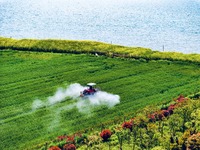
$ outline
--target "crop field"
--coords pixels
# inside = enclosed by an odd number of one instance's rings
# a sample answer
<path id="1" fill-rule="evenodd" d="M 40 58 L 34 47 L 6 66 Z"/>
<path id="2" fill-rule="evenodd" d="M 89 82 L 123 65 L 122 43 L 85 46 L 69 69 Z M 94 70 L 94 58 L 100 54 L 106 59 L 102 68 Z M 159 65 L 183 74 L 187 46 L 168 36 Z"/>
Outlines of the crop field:
<path id="1" fill-rule="evenodd" d="M 0 95 L 1 99 L 0 104 L 0 149 L 31 149 L 39 144 L 45 144 L 45 142 L 54 138 L 59 135 L 72 133 L 89 128 L 100 128 L 102 123 L 108 123 L 117 120 L 134 117 L 136 111 L 148 105 L 156 105 L 160 103 L 171 101 L 171 97 L 176 97 L 181 94 L 187 95 L 199 92 L 200 88 L 200 70 L 199 63 L 193 63 L 177 61 L 159 60 L 132 59 L 118 58 L 112 58 L 104 56 L 99 56 L 84 54 L 65 54 L 51 53 L 8 50 L 0 50 L 1 64 L 0 74 L 1 78 L 0 83 Z M 69 108 L 70 104 L 74 104 L 74 100 L 70 99 L 34 110 L 32 108 L 34 101 L 38 99 L 45 102 L 48 97 L 54 95 L 58 88 L 64 88 L 73 83 L 80 83 L 82 86 L 89 82 L 94 82 L 104 91 L 115 94 L 120 95 L 120 103 L 113 107 L 109 108 L 103 105 L 93 108 L 88 112 L 81 113 L 75 108 Z"/>

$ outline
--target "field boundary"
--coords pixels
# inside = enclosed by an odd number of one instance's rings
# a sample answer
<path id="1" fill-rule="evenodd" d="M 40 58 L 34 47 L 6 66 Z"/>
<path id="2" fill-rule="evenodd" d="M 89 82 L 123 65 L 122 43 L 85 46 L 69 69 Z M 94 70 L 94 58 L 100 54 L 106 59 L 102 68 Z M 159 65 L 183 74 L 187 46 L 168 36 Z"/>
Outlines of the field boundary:
<path id="1" fill-rule="evenodd" d="M 61 40 L 47 39 L 43 40 L 29 39 L 16 39 L 10 38 L 0 37 L 0 50 L 10 49 L 14 50 L 27 51 L 46 52 L 61 53 L 82 54 L 92 54 L 97 56 L 101 55 L 111 57 L 129 58 L 132 59 L 144 59 L 145 61 L 154 60 L 161 60 L 178 61 L 185 62 L 200 63 L 200 54 L 185 54 L 177 52 L 164 52 L 154 51 L 150 49 L 146 48 L 138 47 L 129 47 L 117 45 L 110 44 L 101 42 L 91 41 L 66 40 Z"/>

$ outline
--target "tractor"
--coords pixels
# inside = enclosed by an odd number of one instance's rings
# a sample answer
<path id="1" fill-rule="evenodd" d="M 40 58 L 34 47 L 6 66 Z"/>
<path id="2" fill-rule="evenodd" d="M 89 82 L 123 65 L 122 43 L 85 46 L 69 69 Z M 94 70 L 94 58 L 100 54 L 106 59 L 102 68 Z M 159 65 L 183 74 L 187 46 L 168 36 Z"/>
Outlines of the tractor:
<path id="1" fill-rule="evenodd" d="M 86 89 L 82 92 L 81 91 L 80 97 L 91 96 L 89 95 L 94 95 L 98 90 L 95 88 L 93 87 L 97 84 L 93 83 L 89 83 L 87 84 L 88 88 Z"/>

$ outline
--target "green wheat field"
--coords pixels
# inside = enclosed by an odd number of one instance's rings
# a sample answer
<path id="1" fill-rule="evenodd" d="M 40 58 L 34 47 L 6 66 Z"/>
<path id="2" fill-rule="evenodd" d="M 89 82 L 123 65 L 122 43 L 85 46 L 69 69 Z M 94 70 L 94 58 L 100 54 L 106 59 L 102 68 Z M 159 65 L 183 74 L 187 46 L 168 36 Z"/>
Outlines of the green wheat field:
<path id="1" fill-rule="evenodd" d="M 171 101 L 173 97 L 176 97 L 181 94 L 187 95 L 199 92 L 200 86 L 200 70 L 199 63 L 184 61 L 156 60 L 149 60 L 141 59 L 100 56 L 96 56 L 91 54 L 76 54 L 41 52 L 19 51 L 8 49 L 0 50 L 1 74 L 0 87 L 0 95 L 1 99 L 0 104 L 0 138 L 1 140 L 0 149 L 30 149 L 36 145 L 55 138 L 57 136 L 66 133 L 72 133 L 90 128 L 100 128 L 102 123 L 108 123 L 117 120 L 123 121 L 124 118 L 130 118 L 134 116 L 136 111 L 143 108 L 148 105 L 156 105 L 160 103 Z M 99 106 L 91 109 L 89 113 L 81 113 L 76 108 L 70 109 L 61 109 L 72 104 L 74 100 L 68 99 L 62 102 L 50 106 L 46 106 L 36 110 L 32 109 L 33 102 L 38 99 L 45 101 L 50 96 L 54 94 L 59 87 L 66 88 L 69 84 L 76 83 L 84 85 L 89 82 L 94 82 L 104 91 L 120 96 L 120 103 L 111 108 L 104 106 Z"/>

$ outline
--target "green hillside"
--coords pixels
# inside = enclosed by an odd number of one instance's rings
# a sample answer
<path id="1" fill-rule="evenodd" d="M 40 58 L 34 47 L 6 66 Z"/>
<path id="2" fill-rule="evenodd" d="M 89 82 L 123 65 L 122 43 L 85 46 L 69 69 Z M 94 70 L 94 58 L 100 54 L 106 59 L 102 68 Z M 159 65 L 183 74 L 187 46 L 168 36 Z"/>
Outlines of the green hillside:
<path id="1" fill-rule="evenodd" d="M 47 141 L 65 133 L 73 133 L 80 130 L 85 130 L 88 128 L 101 128 L 101 123 L 108 124 L 112 121 L 121 121 L 125 118 L 130 118 L 134 116 L 136 111 L 149 105 L 165 102 L 180 94 L 187 95 L 199 92 L 200 86 L 200 70 L 199 63 L 180 62 L 163 60 L 128 59 L 122 58 L 112 58 L 104 56 L 99 56 L 84 54 L 68 54 L 48 53 L 10 50 L 0 50 L 1 60 L 0 58 L 1 65 L 0 96 L 1 97 L 0 106 L 0 134 L 1 140 L 0 149 L 30 149 L 38 144 L 43 144 Z M 121 98 L 119 104 L 112 108 L 108 108 L 104 106 L 95 107 L 91 112 L 86 114 L 78 112 L 77 108 L 67 109 L 69 105 L 75 102 L 69 99 L 63 102 L 51 106 L 47 106 L 33 111 L 32 106 L 33 102 L 37 99 L 44 101 L 49 97 L 53 95 L 59 87 L 67 88 L 65 87 L 72 83 L 79 83 L 83 85 L 89 82 L 95 82 L 104 91 L 119 95 Z"/>

